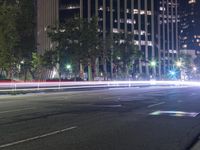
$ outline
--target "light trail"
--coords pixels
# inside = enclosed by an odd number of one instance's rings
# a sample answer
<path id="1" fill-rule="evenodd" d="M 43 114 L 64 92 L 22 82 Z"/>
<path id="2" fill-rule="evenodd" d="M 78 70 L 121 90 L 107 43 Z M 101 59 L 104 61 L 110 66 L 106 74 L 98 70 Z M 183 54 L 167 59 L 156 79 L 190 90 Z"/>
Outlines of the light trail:
<path id="1" fill-rule="evenodd" d="M 147 86 L 191 86 L 200 87 L 200 82 L 190 81 L 157 81 L 153 80 L 151 81 L 87 81 L 67 82 L 12 82 L 0 83 L 0 91 L 24 91 L 46 90 L 51 89 L 67 89 L 86 88 L 105 87 L 128 87 Z"/>

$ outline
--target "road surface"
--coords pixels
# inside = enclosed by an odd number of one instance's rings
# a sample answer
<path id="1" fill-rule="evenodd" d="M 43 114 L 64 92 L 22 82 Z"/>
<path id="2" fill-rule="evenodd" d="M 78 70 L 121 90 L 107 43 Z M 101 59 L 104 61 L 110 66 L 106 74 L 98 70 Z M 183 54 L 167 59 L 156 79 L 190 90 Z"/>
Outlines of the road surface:
<path id="1" fill-rule="evenodd" d="M 143 87 L 141 88 L 114 88 L 99 90 L 59 93 L 34 94 L 14 96 L 0 96 L 0 149 L 7 150 L 188 150 L 196 141 L 200 133 L 200 102 L 200 88 L 196 87 Z"/>

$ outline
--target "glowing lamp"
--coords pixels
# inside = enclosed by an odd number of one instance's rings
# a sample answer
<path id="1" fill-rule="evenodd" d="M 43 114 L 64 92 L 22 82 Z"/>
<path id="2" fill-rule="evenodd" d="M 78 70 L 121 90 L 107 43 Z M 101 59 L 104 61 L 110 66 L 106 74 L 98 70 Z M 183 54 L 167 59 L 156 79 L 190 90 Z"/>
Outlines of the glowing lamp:
<path id="1" fill-rule="evenodd" d="M 156 61 L 151 61 L 150 64 L 150 66 L 155 67 L 156 65 Z"/>
<path id="2" fill-rule="evenodd" d="M 67 70 L 68 69 L 71 69 L 71 65 L 67 64 L 69 65 L 66 65 Z"/>
<path id="3" fill-rule="evenodd" d="M 181 61 L 177 61 L 176 64 L 177 67 L 181 67 L 182 66 L 182 62 Z"/>
<path id="4" fill-rule="evenodd" d="M 171 70 L 170 72 L 169 70 L 170 75 L 175 76 L 176 74 L 176 72 Z"/>

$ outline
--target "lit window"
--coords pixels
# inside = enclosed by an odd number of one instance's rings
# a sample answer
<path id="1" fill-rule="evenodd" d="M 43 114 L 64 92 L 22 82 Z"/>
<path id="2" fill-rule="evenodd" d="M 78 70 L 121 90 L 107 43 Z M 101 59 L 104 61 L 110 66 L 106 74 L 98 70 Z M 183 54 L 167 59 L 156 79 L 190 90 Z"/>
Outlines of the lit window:
<path id="1" fill-rule="evenodd" d="M 115 28 L 113 29 L 113 33 L 119 33 L 119 30 Z"/>
<path id="2" fill-rule="evenodd" d="M 184 43 L 183 48 L 187 48 L 187 44 L 185 44 Z"/>
<path id="3" fill-rule="evenodd" d="M 188 3 L 191 4 L 196 3 L 196 0 L 189 0 Z"/>

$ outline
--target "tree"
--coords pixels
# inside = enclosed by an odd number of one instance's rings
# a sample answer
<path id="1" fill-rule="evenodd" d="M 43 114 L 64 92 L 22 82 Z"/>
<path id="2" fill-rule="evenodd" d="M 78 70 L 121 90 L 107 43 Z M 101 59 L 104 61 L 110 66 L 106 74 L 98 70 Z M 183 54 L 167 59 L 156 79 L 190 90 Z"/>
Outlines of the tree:
<path id="1" fill-rule="evenodd" d="M 136 47 L 134 43 L 132 40 L 131 36 L 129 36 L 125 37 L 124 34 L 119 34 L 114 36 L 114 41 L 115 41 L 113 46 L 114 50 L 113 59 L 115 66 L 116 70 L 116 74 L 117 74 L 123 78 L 127 79 L 131 71 L 132 73 L 132 68 L 133 62 L 138 60 L 141 56 L 142 55 L 137 46 Z"/>
<path id="2" fill-rule="evenodd" d="M 19 39 L 17 48 L 19 61 L 24 61 L 24 69 L 23 67 L 24 73 L 24 78 L 26 81 L 27 77 L 27 73 L 31 71 L 32 64 L 31 66 L 32 58 L 32 53 L 36 52 L 36 48 L 35 31 L 35 14 L 34 1 L 24 0 L 19 0 L 17 4 L 18 9 L 19 7 L 19 12 L 16 19 L 16 28 L 18 33 Z"/>
<path id="3" fill-rule="evenodd" d="M 196 74 L 198 77 L 199 80 L 200 78 L 200 55 L 196 55 L 198 56 L 194 59 L 194 64 L 196 68 L 196 70 L 194 70 Z"/>
<path id="4" fill-rule="evenodd" d="M 197 68 L 197 70 L 200 70 L 200 55 L 196 55 L 198 56 L 194 59 L 194 63 Z"/>
<path id="5" fill-rule="evenodd" d="M 183 54 L 180 54 L 178 59 L 176 63 L 176 66 L 180 72 L 181 78 L 188 79 L 192 78 L 193 64 L 192 56 L 191 55 L 182 53 Z"/>
<path id="6" fill-rule="evenodd" d="M 71 18 L 62 23 L 58 24 L 54 26 L 48 28 L 48 34 L 52 41 L 53 42 L 55 43 L 56 47 L 55 47 L 51 50 L 50 50 L 52 55 L 56 60 L 56 64 L 58 64 L 57 69 L 59 73 L 59 78 L 61 78 L 61 74 L 63 70 L 65 67 L 66 63 L 71 61 L 75 59 L 72 59 L 72 55 L 73 53 L 70 54 L 69 50 L 72 49 L 72 45 L 74 49 L 76 47 L 74 46 L 73 46 L 76 41 L 77 44 L 77 36 L 79 29 L 79 24 L 80 24 L 78 19 Z M 49 53 L 48 50 L 47 53 Z M 55 66 L 56 68 L 56 65 Z"/>
<path id="7" fill-rule="evenodd" d="M 99 46 L 99 40 L 97 22 L 96 18 L 91 19 L 91 22 L 89 22 L 85 19 L 73 18 L 71 18 L 60 24 L 49 28 L 49 36 L 52 40 L 57 45 L 55 49 L 58 61 L 57 62 L 59 65 L 59 76 L 61 76 L 62 69 L 64 69 L 66 64 L 66 63 L 70 63 L 74 64 L 72 65 L 76 76 L 80 63 L 86 66 L 88 66 L 89 73 L 89 77 L 91 77 L 91 66 L 98 55 L 100 55 Z"/>
<path id="8" fill-rule="evenodd" d="M 81 54 L 80 61 L 81 61 L 88 66 L 88 79 L 91 80 L 92 80 L 92 66 L 94 66 L 96 58 L 98 58 L 101 54 L 100 40 L 99 38 L 98 27 L 97 18 L 95 18 L 93 17 L 89 23 L 86 19 L 83 19 L 81 24 L 80 27 L 80 36 L 78 45 L 80 45 Z"/>
<path id="9" fill-rule="evenodd" d="M 15 71 L 18 66 L 20 66 L 20 70 L 24 72 L 25 81 L 27 77 L 27 72 L 31 69 L 31 65 L 32 53 L 36 50 L 35 45 L 35 25 L 34 20 L 35 22 L 34 15 L 35 17 L 34 10 L 34 1 L 20 0 L 17 1 L 13 0 L 2 0 L 0 3 L 0 58 L 0 64 L 3 70 L 6 70 L 7 74 L 9 74 L 9 78 L 14 75 Z M 20 63 L 24 61 L 23 65 Z"/>
<path id="10" fill-rule="evenodd" d="M 19 37 L 16 26 L 16 18 L 18 14 L 19 11 L 17 6 L 15 5 L 8 4 L 5 2 L 0 5 L 0 65 L 2 70 L 5 70 L 8 77 L 11 78 L 13 77 L 13 71 L 16 66 L 17 60 L 18 60 L 16 48 L 18 44 L 19 38 Z"/>

